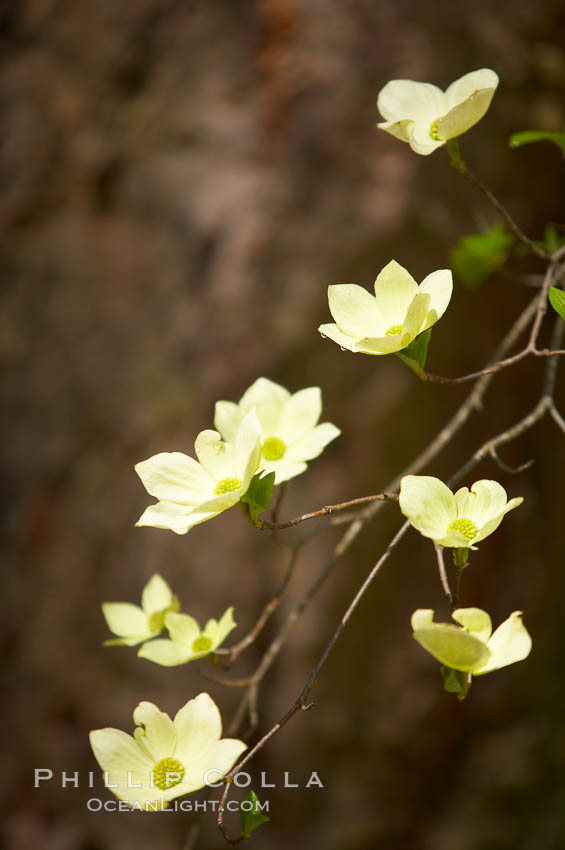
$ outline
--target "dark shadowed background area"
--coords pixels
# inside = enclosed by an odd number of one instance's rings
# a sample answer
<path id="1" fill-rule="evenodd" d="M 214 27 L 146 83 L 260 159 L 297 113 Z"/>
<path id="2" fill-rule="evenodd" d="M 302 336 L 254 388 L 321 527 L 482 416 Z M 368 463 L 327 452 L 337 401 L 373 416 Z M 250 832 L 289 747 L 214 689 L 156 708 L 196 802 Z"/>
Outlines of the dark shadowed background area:
<path id="1" fill-rule="evenodd" d="M 377 129 L 376 93 L 392 77 L 448 83 L 472 69 L 492 66 L 502 80 L 488 114 L 461 142 L 467 158 L 532 236 L 539 238 L 547 221 L 563 222 L 564 163 L 557 148 L 541 145 L 509 152 L 508 134 L 531 126 L 558 131 L 565 122 L 564 8 L 561 0 L 490 2 L 275 0 L 190 2 L 186 0 L 20 0 L 1 9 L 3 66 L 2 321 L 5 409 L 9 423 L 2 491 L 10 537 L 4 556 L 3 675 L 5 708 L 2 799 L 7 847 L 17 850 L 182 850 L 194 816 L 88 813 L 88 797 L 112 798 L 101 786 L 87 731 L 105 725 L 131 731 L 133 706 L 147 698 L 171 713 L 200 690 L 209 690 L 229 720 L 239 694 L 202 679 L 203 663 L 168 670 L 138 659 L 134 650 L 101 647 L 108 633 L 99 608 L 103 600 L 137 601 L 151 574 L 159 571 L 201 623 L 233 604 L 242 637 L 282 577 L 288 554 L 232 510 L 184 535 L 133 526 L 150 500 L 133 471 L 134 463 L 159 451 L 193 452 L 194 436 L 212 423 L 215 400 L 236 399 L 261 374 L 293 390 L 319 384 L 324 397 L 324 418 L 340 426 L 343 435 L 288 488 L 283 517 L 380 490 L 431 440 L 467 392 L 467 388 L 422 384 L 396 357 L 374 358 L 342 352 L 315 329 L 329 318 L 325 288 L 340 281 L 370 286 L 380 268 L 394 257 L 419 279 L 446 265 L 457 237 L 497 220 L 484 200 L 450 168 L 443 149 L 425 158 Z M 415 607 L 432 607 L 447 618 L 431 545 L 411 532 L 370 590 L 318 679 L 313 710 L 292 720 L 251 765 L 254 788 L 271 803 L 271 822 L 251 841 L 265 850 L 328 848 L 339 850 L 558 850 L 565 847 L 565 753 L 563 651 L 563 436 L 546 421 L 503 453 L 509 465 L 536 458 L 533 467 L 515 478 L 486 462 L 468 482 L 492 476 L 526 501 L 480 548 L 464 581 L 463 603 L 487 607 L 496 623 L 522 609 L 535 646 L 528 661 L 477 681 L 463 704 L 442 692 L 437 664 L 412 641 L 408 618 Z M 260 731 L 265 732 L 294 701 L 351 597 L 399 524 L 398 508 L 388 505 L 358 539 L 293 633 L 259 693 Z M 472 293 L 456 281 L 452 304 L 434 333 L 428 368 L 451 376 L 482 367 L 533 291 L 501 275 Z M 528 361 L 495 379 L 482 411 L 427 473 L 448 477 L 482 441 L 524 415 L 537 397 L 544 363 Z M 241 677 L 252 671 L 295 598 L 325 562 L 340 533 L 331 529 L 305 546 L 288 597 L 265 632 L 233 668 Z M 225 847 L 209 814 L 197 848 Z M 282 789 L 284 770 L 301 787 L 316 769 L 325 789 Z M 54 781 L 33 789 L 35 767 L 53 769 Z M 62 771 L 81 773 L 81 787 L 60 789 Z M 543 267 L 527 257 L 513 266 L 536 274 Z M 260 771 L 279 788 L 260 791 Z M 88 771 L 96 771 L 96 789 L 87 788 Z"/>

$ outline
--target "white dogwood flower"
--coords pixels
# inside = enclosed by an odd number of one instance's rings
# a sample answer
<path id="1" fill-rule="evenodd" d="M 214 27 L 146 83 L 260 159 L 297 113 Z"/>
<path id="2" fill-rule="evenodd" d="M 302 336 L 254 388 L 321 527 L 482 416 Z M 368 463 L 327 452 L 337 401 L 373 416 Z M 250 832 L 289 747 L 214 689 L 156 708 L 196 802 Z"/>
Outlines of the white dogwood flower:
<path id="1" fill-rule="evenodd" d="M 204 657 L 214 651 L 237 625 L 233 618 L 233 607 L 229 607 L 219 621 L 210 619 L 202 631 L 197 621 L 189 615 L 177 613 L 170 613 L 165 616 L 165 625 L 169 633 L 169 639 L 160 639 L 148 641 L 141 646 L 138 652 L 138 656 L 147 659 L 163 666 L 175 666 L 184 664 L 192 660 Z"/>
<path id="2" fill-rule="evenodd" d="M 167 612 L 177 611 L 179 607 L 178 599 L 173 594 L 167 582 L 159 575 L 155 574 L 144 587 L 142 594 L 141 607 L 130 603 L 107 602 L 102 604 L 102 609 L 108 628 L 119 637 L 105 641 L 105 645 L 122 645 L 133 646 L 156 636 L 162 631 L 164 624 L 164 619 Z"/>
<path id="3" fill-rule="evenodd" d="M 133 716 L 136 727 L 132 736 L 113 727 L 90 731 L 90 743 L 97 761 L 105 776 L 106 785 L 117 797 L 133 807 L 151 811 L 165 808 L 169 800 L 201 789 L 207 782 L 207 773 L 214 772 L 211 781 L 217 781 L 227 773 L 247 746 L 243 741 L 235 739 L 221 739 L 222 725 L 220 713 L 216 704 L 207 693 L 201 693 L 182 707 L 172 720 L 154 704 L 144 701 L 136 707 Z"/>
<path id="4" fill-rule="evenodd" d="M 532 644 L 531 638 L 521 619 L 522 612 L 516 610 L 492 634 L 492 623 L 488 613 L 478 608 L 460 608 L 453 611 L 452 617 L 460 626 L 447 623 L 437 623 L 433 621 L 434 611 L 430 609 L 419 609 L 414 612 L 411 619 L 413 636 L 420 645 L 443 665 L 462 672 L 470 672 L 477 677 L 524 659 L 529 655 Z"/>
<path id="5" fill-rule="evenodd" d="M 319 387 L 309 387 L 292 394 L 282 386 L 261 376 L 245 392 L 238 404 L 227 401 L 216 402 L 214 425 L 226 440 L 234 440 L 243 419 L 250 409 L 254 409 L 261 425 L 261 458 L 258 469 L 267 473 L 275 471 L 275 485 L 303 473 L 307 467 L 307 462 L 319 456 L 327 445 L 342 432 L 332 423 L 318 424 L 322 408 L 321 391 Z"/>
<path id="6" fill-rule="evenodd" d="M 445 269 L 431 272 L 419 286 L 406 269 L 393 260 L 384 267 L 375 280 L 373 297 L 364 287 L 354 284 L 339 284 L 328 287 L 329 309 L 336 323 L 321 325 L 318 330 L 322 336 L 330 338 L 344 349 L 375 355 L 382 355 L 400 351 L 405 348 L 420 334 L 435 324 L 445 311 L 450 301 L 453 286 L 451 270 Z"/>
<path id="7" fill-rule="evenodd" d="M 427 155 L 450 140 L 463 134 L 481 119 L 488 109 L 499 81 L 497 74 L 490 69 L 481 69 L 465 75 L 451 84 L 445 92 L 433 84 L 401 79 L 389 81 L 379 93 L 377 103 L 379 111 L 386 120 L 377 126 L 399 139 L 407 142 L 417 154 Z"/>
<path id="8" fill-rule="evenodd" d="M 497 481 L 481 480 L 474 483 L 470 489 L 462 487 L 454 494 L 445 483 L 435 477 L 407 475 L 402 478 L 399 497 L 400 509 L 414 527 L 424 536 L 432 539 L 435 543 L 444 547 L 477 549 L 475 544 L 483 540 L 499 526 L 505 514 L 522 503 L 524 498 L 518 497 L 507 501 L 506 491 Z"/>
<path id="9" fill-rule="evenodd" d="M 250 411 L 243 420 L 232 442 L 224 442 L 216 431 L 206 430 L 200 433 L 195 440 L 195 450 L 198 461 L 180 452 L 161 453 L 137 464 L 135 469 L 147 491 L 159 500 L 156 504 L 149 506 L 137 522 L 136 526 L 148 526 L 172 530 L 178 534 L 184 534 L 194 526 L 215 516 L 238 503 L 249 487 L 251 480 L 257 471 L 261 453 L 261 427 L 254 411 Z"/>

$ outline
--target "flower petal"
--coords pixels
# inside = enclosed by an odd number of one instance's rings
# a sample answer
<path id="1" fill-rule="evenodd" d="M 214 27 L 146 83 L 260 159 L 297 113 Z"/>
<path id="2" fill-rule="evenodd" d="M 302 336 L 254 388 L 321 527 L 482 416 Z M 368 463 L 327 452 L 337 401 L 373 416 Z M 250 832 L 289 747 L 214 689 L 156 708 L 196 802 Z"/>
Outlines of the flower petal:
<path id="1" fill-rule="evenodd" d="M 154 574 L 144 588 L 142 594 L 142 608 L 145 613 L 149 615 L 166 610 L 174 604 L 174 598 L 171 589 L 165 580 L 158 574 Z"/>
<path id="2" fill-rule="evenodd" d="M 334 323 L 319 326 L 318 330 L 321 336 L 332 340 L 338 344 L 343 350 L 347 349 L 355 353 L 358 351 L 355 346 L 357 337 L 355 337 L 344 334 Z"/>
<path id="3" fill-rule="evenodd" d="M 110 602 L 102 604 L 102 611 L 107 624 L 110 631 L 122 638 L 125 645 L 132 646 L 152 636 L 152 632 L 149 626 L 148 618 L 139 606 L 128 603 L 115 603 Z"/>
<path id="4" fill-rule="evenodd" d="M 355 350 L 359 352 L 374 355 L 384 355 L 396 352 L 401 350 L 407 345 L 402 334 L 392 334 L 384 337 L 364 338 L 358 341 L 355 346 Z"/>
<path id="5" fill-rule="evenodd" d="M 528 656 L 531 650 L 532 640 L 521 619 L 522 612 L 517 611 L 512 613 L 508 619 L 498 627 L 488 642 L 488 647 L 491 653 L 491 657 L 479 670 L 475 670 L 475 675 L 481 675 L 522 660 Z"/>
<path id="6" fill-rule="evenodd" d="M 407 345 L 424 330 L 424 324 L 429 310 L 431 299 L 428 293 L 419 292 L 413 299 L 409 306 L 403 323 L 402 332 L 403 343 Z M 405 340 L 406 336 L 408 339 L 407 343 Z"/>
<path id="7" fill-rule="evenodd" d="M 271 472 L 275 472 L 275 479 L 274 484 L 277 485 L 301 474 L 307 469 L 307 464 L 303 462 L 302 463 L 287 461 L 286 457 L 278 461 L 267 461 L 263 458 L 259 469 L 267 473 Z"/>
<path id="8" fill-rule="evenodd" d="M 437 121 L 437 134 L 439 139 L 444 140 L 456 138 L 466 132 L 480 120 L 488 110 L 494 94 L 495 88 L 484 88 L 476 91 L 463 102 L 456 105 Z"/>
<path id="9" fill-rule="evenodd" d="M 185 534 L 196 524 L 215 515 L 214 511 L 206 515 L 195 512 L 194 507 L 183 505 L 174 502 L 161 501 L 148 507 L 135 524 L 138 527 L 152 527 L 171 530 L 178 534 Z"/>
<path id="10" fill-rule="evenodd" d="M 134 731 L 135 741 L 142 741 L 143 745 L 151 754 L 156 762 L 163 758 L 169 757 L 174 753 L 177 740 L 177 734 L 172 719 L 164 712 L 160 711 L 156 705 L 146 700 L 137 705 L 133 714 L 133 720 L 139 728 Z"/>
<path id="11" fill-rule="evenodd" d="M 169 633 L 171 640 L 181 645 L 191 648 L 194 641 L 200 636 L 201 632 L 198 622 L 192 617 L 188 615 L 179 613 L 169 613 L 165 615 L 165 625 Z"/>
<path id="12" fill-rule="evenodd" d="M 208 777 L 210 782 L 219 782 L 222 777 L 229 772 L 242 753 L 247 749 L 247 745 L 243 741 L 236 739 L 225 738 L 217 742 L 210 747 L 206 753 L 202 753 L 199 766 L 194 765 L 195 773 L 203 778 L 209 770 L 214 772 Z"/>
<path id="13" fill-rule="evenodd" d="M 393 259 L 381 270 L 376 279 L 374 286 L 376 303 L 389 327 L 398 324 L 402 325 L 409 307 L 414 297 L 418 292 L 418 286 L 416 282 L 406 269 Z"/>
<path id="14" fill-rule="evenodd" d="M 410 120 L 403 120 L 399 121 L 390 121 L 378 123 L 377 127 L 389 133 L 389 134 L 402 141 L 408 142 L 410 138 L 414 125 L 414 121 Z"/>
<path id="15" fill-rule="evenodd" d="M 234 442 L 241 419 L 241 416 L 238 405 L 229 401 L 218 401 L 215 405 L 214 425 L 216 429 L 221 435 L 223 439 L 230 442 Z"/>
<path id="16" fill-rule="evenodd" d="M 235 477 L 235 449 L 233 444 L 222 441 L 221 436 L 217 431 L 207 429 L 198 434 L 195 441 L 195 451 L 199 462 L 202 466 L 216 482 L 226 478 Z"/>
<path id="17" fill-rule="evenodd" d="M 309 387 L 294 393 L 282 406 L 279 428 L 277 435 L 288 446 L 312 432 L 318 422 L 322 409 L 321 391 L 319 387 Z"/>
<path id="18" fill-rule="evenodd" d="M 242 493 L 246 492 L 253 477 L 257 471 L 261 455 L 261 441 L 262 429 L 258 418 L 253 408 L 244 418 L 238 431 L 235 444 L 235 474 L 242 482 Z"/>
<path id="19" fill-rule="evenodd" d="M 411 119 L 425 123 L 430 127 L 435 119 L 445 111 L 445 96 L 441 89 L 432 84 L 403 79 L 396 79 L 388 82 L 379 93 L 377 103 L 379 111 L 387 121 L 399 121 L 403 119 Z"/>
<path id="20" fill-rule="evenodd" d="M 95 757 L 102 771 L 108 775 L 108 785 L 118 785 L 118 787 L 109 789 L 118 797 L 126 800 L 138 797 L 145 796 L 145 792 L 150 790 L 151 775 L 153 763 L 150 757 L 142 750 L 131 736 L 120 730 L 113 728 L 107 727 L 91 731 L 89 735 L 90 743 Z M 142 784 L 143 788 L 139 789 L 128 788 L 128 778 L 130 784 Z"/>
<path id="21" fill-rule="evenodd" d="M 341 430 L 331 423 L 322 423 L 314 428 L 308 433 L 300 439 L 294 442 L 288 447 L 284 457 L 285 461 L 291 461 L 298 462 L 311 460 L 319 456 L 328 444 L 341 434 Z"/>
<path id="22" fill-rule="evenodd" d="M 184 664 L 191 660 L 195 656 L 190 647 L 179 644 L 167 639 L 156 639 L 145 643 L 141 646 L 138 652 L 138 657 L 145 659 L 166 667 L 176 666 Z"/>
<path id="23" fill-rule="evenodd" d="M 466 631 L 485 643 L 489 640 L 492 630 L 492 622 L 490 616 L 482 609 L 472 607 L 470 608 L 461 608 L 457 609 L 452 612 L 452 618 L 462 626 Z"/>
<path id="24" fill-rule="evenodd" d="M 244 415 L 254 408 L 258 408 L 264 410 L 264 414 L 269 423 L 275 426 L 278 419 L 278 413 L 281 407 L 290 396 L 290 392 L 280 385 L 264 377 L 260 377 L 246 390 L 239 403 L 240 414 Z M 270 418 L 268 411 L 273 411 L 275 422 L 270 422 Z"/>
<path id="25" fill-rule="evenodd" d="M 176 756 L 187 766 L 196 759 L 202 751 L 207 750 L 220 739 L 222 731 L 222 724 L 219 709 L 208 693 L 202 693 L 188 701 L 176 714 L 173 722 L 177 733 L 177 741 Z"/>
<path id="26" fill-rule="evenodd" d="M 490 652 L 482 641 L 454 625 L 441 623 L 428 626 L 414 631 L 413 636 L 416 641 L 437 660 L 450 668 L 464 672 L 473 672 L 490 658 Z"/>
<path id="27" fill-rule="evenodd" d="M 237 625 L 233 617 L 233 607 L 229 607 L 218 621 L 211 619 L 207 622 L 202 634 L 213 642 L 209 651 L 215 650 L 225 639 L 229 634 Z"/>
<path id="28" fill-rule="evenodd" d="M 439 479 L 429 476 L 417 476 L 409 475 L 402 478 L 399 499 L 400 509 L 414 527 L 423 535 L 435 540 L 442 538 L 451 522 L 456 519 L 456 508 L 454 496 L 450 489 Z"/>
<path id="29" fill-rule="evenodd" d="M 339 284 L 328 287 L 328 299 L 330 311 L 339 329 L 344 333 L 357 339 L 380 336 L 385 334 L 388 327 L 378 308 L 375 298 L 363 287 L 355 284 Z"/>
<path id="30" fill-rule="evenodd" d="M 411 626 L 413 631 L 427 627 L 433 623 L 434 609 L 418 609 L 413 612 L 411 619 Z"/>
<path id="31" fill-rule="evenodd" d="M 496 90 L 499 82 L 498 76 L 493 70 L 484 68 L 469 73 L 455 81 L 449 86 L 445 93 L 446 112 L 458 105 L 463 103 L 477 91 L 488 89 Z"/>
<path id="32" fill-rule="evenodd" d="M 464 516 L 472 520 L 480 531 L 483 525 L 502 514 L 507 503 L 507 495 L 505 490 L 498 482 L 491 480 L 481 480 L 474 483 L 464 505 Z"/>
<path id="33" fill-rule="evenodd" d="M 194 459 L 182 453 L 176 452 L 163 452 L 135 465 L 135 470 L 146 489 L 149 493 L 160 500 L 174 502 L 184 505 L 190 505 L 197 504 L 213 491 L 215 483 L 201 465 Z"/>
<path id="34" fill-rule="evenodd" d="M 448 269 L 443 269 L 430 273 L 422 282 L 419 288 L 419 292 L 429 294 L 431 300 L 428 311 L 422 330 L 426 330 L 434 324 L 444 313 L 451 299 L 453 288 L 452 272 Z"/>

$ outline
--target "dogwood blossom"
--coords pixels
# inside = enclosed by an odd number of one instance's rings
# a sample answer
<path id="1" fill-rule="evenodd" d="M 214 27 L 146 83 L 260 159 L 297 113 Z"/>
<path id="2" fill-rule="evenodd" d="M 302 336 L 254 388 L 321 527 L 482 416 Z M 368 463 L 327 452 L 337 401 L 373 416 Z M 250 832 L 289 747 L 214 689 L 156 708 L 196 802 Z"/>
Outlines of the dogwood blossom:
<path id="1" fill-rule="evenodd" d="M 172 530 L 178 534 L 184 534 L 194 526 L 215 516 L 238 503 L 249 487 L 251 480 L 257 471 L 261 453 L 261 426 L 255 413 L 252 409 L 242 421 L 232 442 L 224 442 L 218 432 L 211 430 L 202 431 L 195 440 L 195 450 L 198 461 L 180 452 L 161 453 L 137 464 L 135 469 L 147 491 L 159 500 L 156 504 L 149 506 L 137 522 L 136 526 L 148 526 Z"/>
<path id="2" fill-rule="evenodd" d="M 112 727 L 90 731 L 90 743 L 98 764 L 104 773 L 106 784 L 117 797 L 133 807 L 151 811 L 166 808 L 168 801 L 200 789 L 207 783 L 206 773 L 214 771 L 212 781 L 217 781 L 229 771 L 247 746 L 242 740 L 227 738 L 221 740 L 222 724 L 218 708 L 208 693 L 202 693 L 186 703 L 176 714 L 173 720 L 155 705 L 146 701 L 139 703 L 134 712 L 133 719 L 136 726 L 133 736 Z"/>
<path id="3" fill-rule="evenodd" d="M 202 631 L 197 621 L 189 615 L 176 613 L 170 613 L 165 615 L 165 625 L 169 633 L 169 639 L 160 639 L 148 641 L 141 646 L 138 652 L 138 656 L 147 659 L 163 666 L 177 666 L 210 654 L 224 641 L 227 636 L 237 625 L 233 618 L 233 607 L 229 607 L 219 621 L 210 619 Z"/>
<path id="4" fill-rule="evenodd" d="M 455 494 L 440 480 L 434 477 L 409 475 L 402 478 L 399 497 L 400 509 L 414 527 L 424 536 L 432 539 L 435 543 L 444 547 L 477 549 L 475 545 L 493 532 L 500 524 L 505 514 L 522 503 L 524 498 L 518 497 L 507 501 L 506 491 L 497 481 L 481 480 L 474 483 L 471 488 L 461 487 Z"/>
<path id="5" fill-rule="evenodd" d="M 364 287 L 354 284 L 339 284 L 328 287 L 329 308 L 336 324 L 322 324 L 318 330 L 322 336 L 330 338 L 344 349 L 375 355 L 382 355 L 400 351 L 408 346 L 418 335 L 432 326 L 443 315 L 450 301 L 453 286 L 451 270 L 445 269 L 431 272 L 419 286 L 411 275 L 393 259 L 381 271 L 375 280 L 373 297 Z"/>
<path id="6" fill-rule="evenodd" d="M 434 613 L 433 609 L 418 609 L 412 614 L 411 623 L 415 640 L 440 663 L 450 668 L 463 672 L 469 672 L 476 676 L 483 675 L 526 658 L 531 651 L 532 641 L 521 619 L 522 612 L 516 610 L 492 634 L 492 622 L 487 612 L 478 608 L 459 608 L 452 612 L 452 617 L 459 626 L 447 623 L 437 623 L 433 621 Z"/>
<path id="7" fill-rule="evenodd" d="M 309 387 L 292 394 L 282 386 L 262 376 L 250 386 L 237 404 L 229 401 L 218 401 L 215 407 L 215 426 L 226 440 L 234 440 L 244 416 L 254 407 L 261 426 L 261 458 L 258 469 L 267 472 L 275 471 L 275 484 L 279 484 L 300 474 L 307 469 L 307 462 L 319 456 L 327 445 L 341 433 L 335 425 L 328 423 L 317 424 L 321 414 L 322 406 L 321 391 L 319 387 Z"/>
<path id="8" fill-rule="evenodd" d="M 133 646 L 156 636 L 162 631 L 166 612 L 178 611 L 179 605 L 178 599 L 173 594 L 167 582 L 159 575 L 155 574 L 144 587 L 142 594 L 141 607 L 130 603 L 107 602 L 102 604 L 102 610 L 109 630 L 120 637 L 105 641 L 105 645 L 122 645 Z"/>
<path id="9" fill-rule="evenodd" d="M 499 81 L 497 74 L 490 69 L 481 69 L 467 74 L 454 82 L 444 92 L 435 85 L 403 79 L 392 80 L 386 84 L 379 94 L 377 103 L 379 111 L 386 120 L 377 126 L 399 139 L 407 142 L 417 154 L 427 155 L 450 140 L 463 134 L 481 119 L 488 109 Z"/>

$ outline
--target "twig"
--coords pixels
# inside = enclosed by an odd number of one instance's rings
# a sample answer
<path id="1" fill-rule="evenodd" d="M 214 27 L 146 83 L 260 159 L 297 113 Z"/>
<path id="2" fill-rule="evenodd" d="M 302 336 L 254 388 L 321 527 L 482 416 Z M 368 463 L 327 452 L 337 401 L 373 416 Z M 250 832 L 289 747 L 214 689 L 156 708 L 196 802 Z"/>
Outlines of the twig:
<path id="1" fill-rule="evenodd" d="M 287 529 L 295 526 L 307 520 L 331 514 L 364 504 L 377 501 L 390 501 L 398 499 L 398 495 L 394 493 L 382 493 L 375 495 L 361 497 L 341 503 L 325 506 L 315 511 L 304 514 L 300 516 L 284 522 L 273 523 L 258 519 L 255 526 L 261 530 L 267 530 L 274 531 Z"/>
<path id="2" fill-rule="evenodd" d="M 454 598 L 451 592 L 444 561 L 443 547 L 436 544 L 434 544 L 440 579 L 442 587 L 450 605 L 452 612 L 454 608 Z"/>
<path id="3" fill-rule="evenodd" d="M 456 139 L 449 141 L 446 146 L 450 159 L 451 163 L 455 169 L 486 196 L 490 202 L 505 220 L 517 238 L 533 253 L 541 259 L 549 259 L 548 254 L 523 232 L 504 205 L 498 200 L 492 192 L 473 172 L 471 172 L 463 159 L 460 152 L 458 143 Z"/>

